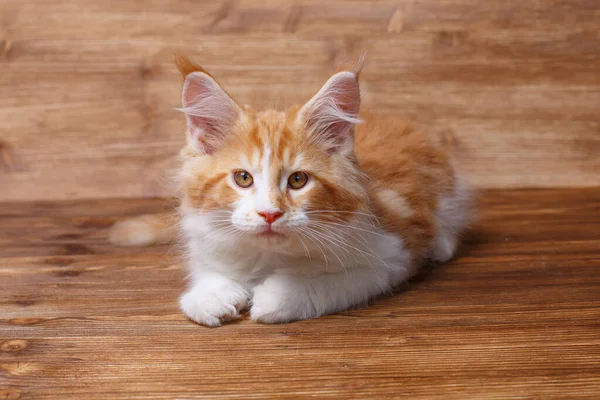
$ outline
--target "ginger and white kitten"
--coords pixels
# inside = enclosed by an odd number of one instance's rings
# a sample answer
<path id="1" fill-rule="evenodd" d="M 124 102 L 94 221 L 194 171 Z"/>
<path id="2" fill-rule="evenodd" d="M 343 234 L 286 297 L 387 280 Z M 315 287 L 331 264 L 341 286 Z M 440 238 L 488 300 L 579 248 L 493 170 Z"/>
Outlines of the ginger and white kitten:
<path id="1" fill-rule="evenodd" d="M 273 110 L 257 112 L 239 106 L 203 68 L 180 56 L 177 65 L 185 78 L 182 109 L 187 119 L 187 145 L 182 151 L 180 176 L 182 228 L 187 244 L 191 286 L 180 299 L 181 310 L 199 325 L 216 326 L 236 318 L 249 307 L 251 320 L 267 323 L 279 323 L 317 317 L 359 305 L 378 295 L 391 292 L 393 288 L 413 275 L 426 258 L 444 263 L 453 256 L 461 233 L 470 216 L 470 190 L 452 166 L 449 156 L 422 132 L 394 119 L 359 114 L 360 95 L 357 70 L 341 71 L 332 76 L 307 104 L 281 112 Z"/>

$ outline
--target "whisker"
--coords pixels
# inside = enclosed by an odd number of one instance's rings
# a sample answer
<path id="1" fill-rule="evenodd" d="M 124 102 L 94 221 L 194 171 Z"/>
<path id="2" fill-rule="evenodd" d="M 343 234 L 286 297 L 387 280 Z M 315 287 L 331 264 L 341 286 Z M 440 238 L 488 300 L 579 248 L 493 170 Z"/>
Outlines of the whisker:
<path id="1" fill-rule="evenodd" d="M 337 253 L 332 249 L 328 247 L 326 247 L 338 260 L 343 268 L 345 268 L 345 264 L 344 263 L 339 257 Z M 312 229 L 307 227 L 307 229 L 308 229 L 313 232 L 317 232 L 313 230 Z M 325 238 L 323 237 L 323 239 L 327 239 Z"/>
<path id="2" fill-rule="evenodd" d="M 373 254 L 364 251 L 356 247 L 351 245 L 346 242 L 341 242 L 342 245 L 345 245 L 355 250 L 364 255 L 367 255 L 381 262 L 389 268 L 383 259 L 379 256 L 373 253 Z M 325 232 L 320 232 L 323 239 L 325 239 Z"/>
<path id="3" fill-rule="evenodd" d="M 366 238 L 358 232 L 347 231 L 339 227 L 335 226 L 333 226 L 319 222 L 314 222 L 310 224 L 313 226 L 318 227 L 322 229 L 331 229 L 339 232 L 342 234 L 350 235 L 352 238 L 356 239 L 361 242 L 365 245 L 368 245 L 368 242 Z"/>
<path id="4" fill-rule="evenodd" d="M 303 212 L 306 214 L 321 214 L 326 213 L 343 214 L 360 215 L 367 216 L 371 218 L 379 218 L 374 215 L 375 214 L 364 212 L 351 211 L 331 210 L 308 210 Z"/>
<path id="5" fill-rule="evenodd" d="M 307 238 L 313 242 L 319 249 L 321 251 L 324 258 L 325 264 L 326 262 L 325 271 L 327 272 L 328 265 L 328 260 L 324 250 L 321 247 L 313 238 L 304 231 L 305 228 L 299 228 L 299 231 L 303 232 Z M 322 245 L 322 243 L 319 239 L 319 241 Z"/>
<path id="6" fill-rule="evenodd" d="M 307 258 L 311 261 L 312 261 L 310 252 L 308 248 L 302 239 L 301 240 L 300 232 L 295 232 L 297 233 L 296 237 L 298 238 L 302 245 L 305 249 L 305 254 L 306 252 Z"/>
<path id="7" fill-rule="evenodd" d="M 345 248 L 343 244 L 341 245 L 321 235 L 319 235 L 319 232 L 314 231 L 315 232 L 313 234 L 317 237 L 321 237 L 325 240 L 337 247 L 346 252 L 346 257 L 350 256 L 352 255 L 349 250 Z M 346 279 L 349 279 L 348 269 L 345 264 L 341 265 L 345 273 L 346 277 Z M 372 269 L 374 269 L 373 265 L 371 264 L 370 260 L 366 259 L 367 262 Z M 330 249 L 329 247 L 330 251 L 333 251 Z"/>
<path id="8" fill-rule="evenodd" d="M 355 250 L 359 251 L 364 259 L 368 264 L 369 266 L 378 277 L 378 279 L 382 279 L 381 278 L 380 270 L 372 264 L 371 260 L 364 256 L 367 255 L 371 255 L 367 253 L 366 253 L 355 247 L 351 246 L 346 243 L 342 243 L 342 245 L 345 245 L 355 249 Z M 379 257 L 377 257 L 386 267 L 389 271 L 390 267 Z M 327 239 L 324 236 L 323 239 Z M 346 271 L 346 275 L 348 275 L 347 273 Z"/>
<path id="9" fill-rule="evenodd" d="M 361 228 L 351 225 L 346 225 L 338 223 L 330 222 L 331 221 L 318 220 L 318 224 L 319 223 L 335 226 L 339 226 L 350 229 L 353 229 L 364 232 L 380 236 L 385 237 L 387 238 L 388 236 L 379 232 L 375 231 L 373 231 Z"/>

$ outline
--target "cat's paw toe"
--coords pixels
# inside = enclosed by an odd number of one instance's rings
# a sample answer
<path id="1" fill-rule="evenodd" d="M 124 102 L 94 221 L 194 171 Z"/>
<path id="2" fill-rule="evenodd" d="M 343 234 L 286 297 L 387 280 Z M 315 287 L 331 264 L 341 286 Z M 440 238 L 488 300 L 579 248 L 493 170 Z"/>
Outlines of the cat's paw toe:
<path id="1" fill-rule="evenodd" d="M 279 295 L 264 288 L 261 285 L 255 288 L 254 295 L 252 302 L 252 306 L 250 310 L 250 318 L 255 321 L 266 323 L 275 323 L 279 320 L 283 321 L 284 314 L 279 303 Z"/>
<path id="2" fill-rule="evenodd" d="M 187 317 L 199 324 L 212 327 L 220 326 L 224 322 L 236 319 L 240 317 L 240 312 L 247 306 L 248 300 L 248 294 L 240 285 L 232 285 L 231 287 L 212 292 L 200 292 L 196 290 L 190 290 L 181 297 L 180 302 L 180 307 Z"/>
<path id="3" fill-rule="evenodd" d="M 255 321 L 265 323 L 282 323 L 302 319 L 311 318 L 316 316 L 316 311 L 313 306 L 309 296 L 308 289 L 300 280 L 293 277 L 281 276 L 274 276 L 269 278 L 263 283 L 255 287 L 253 291 L 252 306 L 250 310 L 250 318 Z"/>
<path id="4" fill-rule="evenodd" d="M 441 232 L 435 239 L 433 248 L 430 251 L 428 257 L 434 261 L 444 263 L 450 260 L 453 256 L 456 250 L 458 243 L 458 239 L 455 233 L 447 233 Z"/>

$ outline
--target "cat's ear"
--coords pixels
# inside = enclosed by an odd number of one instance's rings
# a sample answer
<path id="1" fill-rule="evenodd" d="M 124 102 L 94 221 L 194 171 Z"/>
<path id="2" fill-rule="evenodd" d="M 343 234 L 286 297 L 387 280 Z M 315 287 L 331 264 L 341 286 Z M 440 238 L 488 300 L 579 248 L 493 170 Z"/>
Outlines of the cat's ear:
<path id="1" fill-rule="evenodd" d="M 306 103 L 299 111 L 297 121 L 300 125 L 315 142 L 325 147 L 328 152 L 333 153 L 337 152 L 346 155 L 352 153 L 354 141 L 354 125 L 360 122 L 358 115 L 360 103 L 360 93 L 357 73 L 349 71 L 337 72 L 330 78 L 313 98 Z"/>
<path id="2" fill-rule="evenodd" d="M 241 108 L 236 103 L 205 70 L 197 71 L 186 73 L 182 96 L 183 107 L 179 110 L 185 113 L 187 121 L 188 143 L 190 147 L 203 154 L 211 154 L 223 143 L 227 135 L 231 134 L 234 126 L 243 115 Z"/>

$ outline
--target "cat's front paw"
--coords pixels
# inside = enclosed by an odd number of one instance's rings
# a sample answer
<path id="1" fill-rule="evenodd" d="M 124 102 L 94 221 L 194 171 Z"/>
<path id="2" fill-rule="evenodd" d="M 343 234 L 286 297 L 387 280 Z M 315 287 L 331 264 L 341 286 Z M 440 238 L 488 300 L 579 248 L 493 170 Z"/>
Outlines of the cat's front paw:
<path id="1" fill-rule="evenodd" d="M 234 282 L 215 288 L 208 288 L 200 286 L 195 286 L 183 295 L 180 300 L 180 307 L 187 317 L 199 324 L 213 327 L 222 325 L 223 322 L 239 318 L 242 310 L 246 308 L 249 296 L 246 290 L 240 285 Z"/>
<path id="2" fill-rule="evenodd" d="M 254 287 L 250 316 L 252 320 L 264 323 L 282 323 L 297 320 L 312 318 L 319 316 L 310 297 L 309 284 L 299 277 L 284 275 L 274 275 L 265 280 L 262 284 Z"/>

